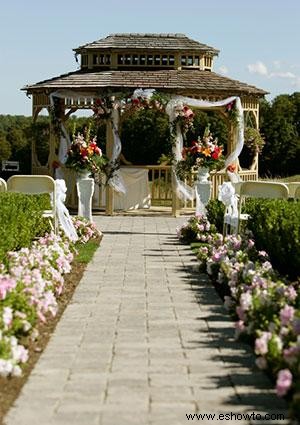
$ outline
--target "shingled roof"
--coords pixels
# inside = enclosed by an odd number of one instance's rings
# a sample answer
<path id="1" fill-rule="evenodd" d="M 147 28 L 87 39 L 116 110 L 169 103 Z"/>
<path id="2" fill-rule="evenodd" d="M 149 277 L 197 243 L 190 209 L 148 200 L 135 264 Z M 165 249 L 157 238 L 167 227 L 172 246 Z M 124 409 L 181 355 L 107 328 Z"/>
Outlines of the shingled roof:
<path id="1" fill-rule="evenodd" d="M 222 76 L 213 72 L 202 71 L 198 70 L 164 70 L 142 71 L 131 71 L 113 71 L 91 72 L 76 71 L 30 85 L 25 86 L 22 90 L 32 93 L 46 90 L 50 92 L 59 89 L 69 89 L 95 92 L 96 89 L 109 88 L 119 89 L 151 88 L 175 92 L 193 91 L 196 94 L 224 93 L 230 92 L 230 95 L 249 95 L 264 96 L 267 92 L 254 86 Z"/>
<path id="2" fill-rule="evenodd" d="M 141 49 L 154 50 L 164 50 L 185 51 L 189 50 L 203 52 L 209 52 L 215 55 L 217 55 L 220 51 L 212 47 L 189 38 L 184 34 L 177 33 L 175 34 L 164 34 L 142 33 L 118 33 L 116 34 L 112 34 L 104 38 L 78 47 L 73 50 L 79 54 L 82 50 L 105 49 L 132 49 L 137 50 Z"/>

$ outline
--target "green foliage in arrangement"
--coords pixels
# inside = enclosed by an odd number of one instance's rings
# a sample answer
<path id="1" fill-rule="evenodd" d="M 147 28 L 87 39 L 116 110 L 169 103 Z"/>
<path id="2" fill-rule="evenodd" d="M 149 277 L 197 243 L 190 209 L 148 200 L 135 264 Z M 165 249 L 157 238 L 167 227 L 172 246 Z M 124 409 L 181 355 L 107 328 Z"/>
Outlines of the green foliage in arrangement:
<path id="1" fill-rule="evenodd" d="M 0 261 L 3 261 L 7 252 L 31 245 L 33 239 L 44 234 L 45 232 L 50 230 L 48 221 L 42 218 L 42 211 L 50 208 L 50 198 L 48 194 L 34 195 L 27 195 L 19 193 L 0 193 Z"/>

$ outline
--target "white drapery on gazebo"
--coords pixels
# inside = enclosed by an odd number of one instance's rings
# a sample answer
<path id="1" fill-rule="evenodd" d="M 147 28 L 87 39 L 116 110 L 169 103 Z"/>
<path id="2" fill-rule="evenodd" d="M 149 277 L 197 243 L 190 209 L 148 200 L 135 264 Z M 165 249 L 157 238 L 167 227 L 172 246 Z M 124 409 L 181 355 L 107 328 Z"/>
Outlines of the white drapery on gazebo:
<path id="1" fill-rule="evenodd" d="M 221 101 L 215 101 L 215 102 L 200 100 L 192 98 L 180 96 L 175 96 L 167 103 L 166 110 L 171 124 L 176 120 L 176 110 L 181 106 L 186 105 L 193 108 L 206 110 L 213 109 L 221 109 L 234 102 L 237 115 L 234 137 L 234 149 L 225 160 L 225 167 L 237 160 L 243 148 L 244 142 L 244 122 L 243 109 L 241 103 L 240 98 L 235 96 L 227 98 Z M 183 200 L 192 200 L 196 198 L 196 210 L 198 213 L 201 208 L 196 189 L 190 187 L 180 180 L 175 175 L 176 189 L 176 193 L 179 198 Z M 173 150 L 175 161 L 179 161 L 182 160 L 183 141 L 183 136 L 181 130 L 180 125 L 176 125 L 176 129 L 175 142 Z"/>
<path id="2" fill-rule="evenodd" d="M 176 118 L 176 110 L 181 106 L 186 105 L 192 108 L 207 110 L 215 110 L 222 109 L 233 102 L 235 103 L 236 117 L 235 130 L 233 136 L 233 150 L 228 156 L 225 161 L 225 167 L 237 160 L 243 148 L 244 142 L 244 122 L 243 111 L 239 97 L 233 96 L 220 101 L 206 101 L 183 96 L 173 95 L 166 106 L 166 112 L 169 116 L 170 126 Z M 121 152 L 122 146 L 118 131 L 119 123 L 119 114 L 122 107 L 121 99 L 115 99 L 113 105 L 111 112 L 111 119 L 113 138 L 113 143 L 111 155 L 109 159 L 111 164 L 115 164 L 118 159 Z M 175 187 L 177 197 L 183 200 L 191 200 L 196 199 L 196 210 L 200 210 L 200 202 L 195 189 L 187 185 L 176 177 L 174 170 L 173 171 Z M 97 96 L 84 92 L 75 92 L 71 90 L 58 90 L 50 94 L 51 105 L 54 105 L 54 97 L 71 99 L 75 103 L 81 99 L 86 98 L 95 99 Z M 182 159 L 183 137 L 179 123 L 176 127 L 175 143 L 173 150 L 175 161 L 179 161 Z M 126 187 L 119 171 L 120 170 L 116 170 L 109 182 L 110 187 L 115 191 L 126 194 Z M 154 89 L 138 89 L 134 91 L 132 98 L 141 98 L 150 99 L 155 91 Z M 68 143 L 69 143 L 67 132 L 62 122 L 62 131 Z M 65 153 L 65 149 L 60 149 L 61 152 Z M 63 163 L 65 158 L 59 158 Z"/>

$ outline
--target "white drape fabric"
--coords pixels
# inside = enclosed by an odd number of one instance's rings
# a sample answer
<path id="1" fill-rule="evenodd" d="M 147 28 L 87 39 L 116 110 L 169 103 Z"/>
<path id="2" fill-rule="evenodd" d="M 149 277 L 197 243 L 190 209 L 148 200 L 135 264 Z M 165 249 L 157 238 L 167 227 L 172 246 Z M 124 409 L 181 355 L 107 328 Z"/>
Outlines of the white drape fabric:
<path id="1" fill-rule="evenodd" d="M 78 239 L 77 233 L 74 226 L 68 210 L 65 205 L 66 193 L 67 190 L 65 182 L 63 179 L 58 179 L 55 181 L 56 189 L 56 207 L 57 211 L 56 211 L 59 224 L 62 229 L 68 238 L 73 241 L 77 241 Z"/>
<path id="2" fill-rule="evenodd" d="M 147 208 L 150 208 L 151 201 L 151 197 L 148 178 L 148 170 L 140 168 L 127 167 L 123 167 L 118 170 L 123 180 L 127 190 L 125 196 L 121 193 L 116 193 L 114 199 L 114 205 L 116 209 L 127 210 Z"/>
<path id="3" fill-rule="evenodd" d="M 231 226 L 231 228 L 237 228 L 238 222 L 238 198 L 235 191 L 235 188 L 231 182 L 225 182 L 219 186 L 218 200 L 222 202 L 225 206 L 224 223 Z"/>
<path id="4" fill-rule="evenodd" d="M 207 101 L 181 96 L 173 96 L 166 106 L 166 112 L 169 117 L 170 125 L 172 125 L 177 116 L 176 112 L 186 105 L 193 108 L 202 109 L 215 109 L 222 108 L 235 101 L 235 107 L 237 115 L 237 124 L 235 128 L 234 141 L 235 148 L 225 160 L 225 168 L 237 159 L 242 150 L 244 142 L 244 124 L 243 111 L 239 97 L 233 96 L 220 101 Z M 111 166 L 115 165 L 121 152 L 121 142 L 118 131 L 119 117 L 119 110 L 117 102 L 111 114 L 111 119 L 113 131 L 113 136 L 114 140 L 112 157 L 110 160 Z M 173 168 L 174 177 L 176 184 L 176 192 L 178 197 L 183 200 L 192 200 L 196 198 L 196 213 L 203 209 L 199 202 L 199 196 L 197 196 L 195 188 L 190 187 L 182 181 L 178 179 Z M 71 90 L 59 90 L 50 94 L 50 100 L 52 107 L 54 104 L 54 97 L 63 98 L 67 98 L 77 100 L 81 98 L 92 98 L 91 94 L 83 92 L 74 92 Z M 183 139 L 179 123 L 176 126 L 175 142 L 173 150 L 175 161 L 179 161 L 182 159 Z M 108 183 L 116 192 L 126 193 L 126 188 L 120 172 L 117 169 Z M 150 99 L 155 91 L 154 89 L 136 89 L 133 94 L 132 99 L 138 98 Z M 68 145 L 69 141 L 69 136 L 62 122 L 62 130 Z"/>
<path id="5" fill-rule="evenodd" d="M 113 130 L 113 136 L 114 140 L 112 157 L 110 160 L 110 165 L 115 166 L 121 152 L 121 143 L 118 131 L 119 115 L 118 109 L 116 104 L 116 107 L 112 110 L 111 119 Z M 62 99 L 66 98 L 74 100 L 75 102 L 81 99 L 88 98 L 93 98 L 92 93 L 82 92 L 75 92 L 71 90 L 67 90 L 58 90 L 50 94 L 50 102 L 51 106 L 54 106 L 54 98 L 56 97 Z M 116 170 L 111 178 L 108 183 L 116 192 L 126 193 L 126 190 L 123 179 L 118 170 Z M 71 142 L 68 133 L 62 121 L 61 123 L 61 129 L 67 145 L 69 149 Z M 59 172 L 59 177 L 64 177 Z M 62 145 L 63 136 L 60 142 Z M 64 158 L 64 154 L 62 154 L 62 158 Z M 64 150 L 64 145 L 61 149 Z M 60 161 L 64 164 L 66 162 Z"/>
<path id="6" fill-rule="evenodd" d="M 240 154 L 242 150 L 244 142 L 244 125 L 243 110 L 241 104 L 240 98 L 235 96 L 224 99 L 224 100 L 215 102 L 200 100 L 182 96 L 174 96 L 168 103 L 166 107 L 166 111 L 169 116 L 169 119 L 171 126 L 177 116 L 176 111 L 182 109 L 184 105 L 199 109 L 216 109 L 224 107 L 235 101 L 235 106 L 237 114 L 237 123 L 234 136 L 235 148 L 233 152 L 225 159 L 225 167 L 236 160 Z M 178 178 L 173 169 L 176 185 L 176 192 L 178 197 L 183 200 L 191 200 L 196 198 L 196 214 L 203 210 L 203 206 L 198 202 L 201 202 L 199 197 L 196 192 L 195 188 L 191 188 Z M 179 161 L 182 160 L 182 156 L 183 140 L 181 130 L 179 125 L 176 126 L 175 144 L 173 150 L 175 161 Z"/>
<path id="7" fill-rule="evenodd" d="M 122 147 L 120 138 L 118 130 L 119 122 L 119 110 L 116 108 L 114 108 L 111 115 L 112 128 L 113 132 L 113 149 L 112 156 L 109 162 L 112 167 L 116 164 L 120 156 Z M 126 187 L 124 183 L 124 179 L 123 179 L 119 169 L 114 171 L 114 172 L 108 183 L 116 192 L 124 194 L 126 193 Z"/>

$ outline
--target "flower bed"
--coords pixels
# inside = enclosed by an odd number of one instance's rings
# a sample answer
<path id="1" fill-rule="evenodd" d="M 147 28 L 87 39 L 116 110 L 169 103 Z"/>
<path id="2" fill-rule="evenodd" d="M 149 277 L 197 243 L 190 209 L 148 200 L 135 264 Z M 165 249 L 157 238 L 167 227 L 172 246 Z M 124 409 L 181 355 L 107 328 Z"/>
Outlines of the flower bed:
<path id="1" fill-rule="evenodd" d="M 249 341 L 253 343 L 257 359 L 257 366 L 270 372 L 276 381 L 276 388 L 278 396 L 287 396 L 295 415 L 299 415 L 300 399 L 300 295 L 299 282 L 288 282 L 280 278 L 273 268 L 265 251 L 258 251 L 253 240 L 231 235 L 224 238 L 221 234 L 211 233 L 209 243 L 206 242 L 200 245 L 197 256 L 200 261 L 202 271 L 206 271 L 224 295 L 225 305 L 236 320 L 235 324 L 237 337 L 246 336 Z M 185 226 L 178 230 L 179 237 L 187 231 Z M 199 216 L 195 218 L 199 223 L 203 223 L 203 217 Z M 204 234 L 206 241 L 208 240 L 207 230 Z"/>
<path id="2" fill-rule="evenodd" d="M 45 323 L 57 314 L 57 299 L 62 293 L 64 286 L 64 275 L 70 272 L 72 261 L 76 252 L 75 245 L 66 238 L 52 234 L 48 234 L 34 242 L 31 247 L 8 253 L 5 266 L 0 264 L 0 376 L 20 376 L 22 372 L 22 365 L 28 361 L 28 352 L 25 347 L 29 338 L 33 340 L 38 338 L 37 325 L 41 322 Z M 99 235 L 94 225 L 76 217 L 74 223 L 80 238 L 80 243 L 85 243 L 90 239 Z"/>

